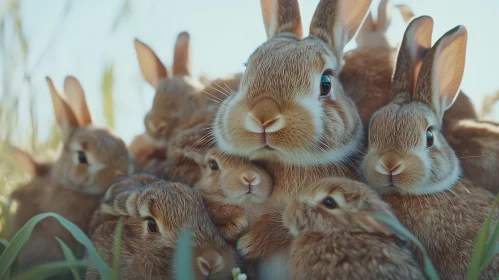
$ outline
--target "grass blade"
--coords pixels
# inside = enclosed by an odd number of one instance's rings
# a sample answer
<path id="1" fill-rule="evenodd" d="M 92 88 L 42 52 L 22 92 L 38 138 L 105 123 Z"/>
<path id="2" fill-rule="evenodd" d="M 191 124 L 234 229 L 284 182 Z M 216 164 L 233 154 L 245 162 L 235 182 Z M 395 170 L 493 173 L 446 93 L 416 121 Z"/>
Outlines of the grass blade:
<path id="1" fill-rule="evenodd" d="M 175 275 L 174 279 L 189 280 L 194 280 L 194 274 L 193 265 L 192 261 L 193 257 L 191 242 L 191 238 L 192 234 L 190 229 L 184 229 L 181 234 L 175 251 L 174 268 Z"/>
<path id="2" fill-rule="evenodd" d="M 91 259 L 95 264 L 100 274 L 102 279 L 109 279 L 111 274 L 111 270 L 104 262 L 98 254 L 90 239 L 75 225 L 61 216 L 55 213 L 44 213 L 33 217 L 18 231 L 0 257 L 0 279 L 3 279 L 6 273 L 23 247 L 29 239 L 37 223 L 48 217 L 53 217 L 72 234 L 75 239 L 80 243 L 84 245 Z"/>
<path id="3" fill-rule="evenodd" d="M 490 250 L 493 250 L 492 246 L 488 246 L 491 247 L 487 249 L 487 243 L 492 217 L 495 210 L 499 201 L 499 194 L 495 200 L 491 211 L 487 219 L 481 229 L 479 233 L 471 259 L 471 262 L 468 268 L 467 279 L 471 280 L 480 279 L 481 272 L 484 267 L 484 263 L 485 257 L 491 254 Z M 497 224 L 495 228 L 491 238 L 497 238 Z"/>
<path id="4" fill-rule="evenodd" d="M 16 276 L 13 280 L 39 280 L 48 278 L 52 276 L 59 275 L 63 273 L 68 271 L 71 267 L 78 268 L 84 268 L 87 266 L 87 262 L 83 261 L 57 261 L 59 262 L 54 262 L 41 265 L 33 268 L 27 271 Z"/>
<path id="5" fill-rule="evenodd" d="M 440 279 L 438 274 L 430 259 L 427 254 L 426 250 L 419 240 L 408 230 L 397 220 L 383 215 L 376 214 L 372 214 L 373 217 L 387 224 L 409 239 L 415 244 L 416 244 L 423 254 L 424 260 L 424 268 L 425 272 L 429 279 L 434 280 L 438 280 Z"/>
<path id="6" fill-rule="evenodd" d="M 8 245 L 8 241 L 2 238 L 0 238 L 0 255 L 1 255 Z"/>
<path id="7" fill-rule="evenodd" d="M 72 251 L 62 240 L 57 237 L 56 238 L 58 242 L 59 242 L 65 258 L 68 262 L 76 262 L 76 259 Z M 70 267 L 72 273 L 75 280 L 81 280 L 80 273 L 80 272 L 77 268 L 72 266 L 73 267 Z"/>
<path id="8" fill-rule="evenodd" d="M 113 66 L 111 63 L 105 70 L 102 78 L 101 87 L 102 94 L 103 100 L 102 105 L 103 103 L 103 110 L 106 121 L 109 127 L 113 128 L 115 127 L 114 108 L 113 95 L 114 79 L 114 75 Z"/>
<path id="9" fill-rule="evenodd" d="M 121 260 L 121 244 L 122 234 L 124 219 L 123 217 L 120 217 L 116 231 L 114 241 L 114 247 L 113 264 L 112 279 L 117 280 L 119 280 L 120 260 Z"/>

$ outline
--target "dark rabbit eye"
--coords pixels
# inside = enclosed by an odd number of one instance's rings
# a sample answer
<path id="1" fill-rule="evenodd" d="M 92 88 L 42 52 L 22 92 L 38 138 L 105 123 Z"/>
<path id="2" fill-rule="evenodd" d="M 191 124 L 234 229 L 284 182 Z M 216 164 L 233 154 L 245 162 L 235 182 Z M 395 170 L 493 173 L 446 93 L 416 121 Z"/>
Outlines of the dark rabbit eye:
<path id="1" fill-rule="evenodd" d="M 212 170 L 218 170 L 219 168 L 219 167 L 216 161 L 214 160 L 210 160 L 208 163 L 209 168 Z"/>
<path id="2" fill-rule="evenodd" d="M 156 221 L 152 218 L 148 218 L 146 219 L 147 223 L 148 231 L 150 233 L 157 233 L 158 231 L 158 227 Z"/>
<path id="3" fill-rule="evenodd" d="M 320 92 L 321 97 L 328 96 L 331 90 L 331 79 L 329 75 L 327 74 L 323 74 L 321 77 L 320 84 L 321 94 Z"/>
<path id="4" fill-rule="evenodd" d="M 86 155 L 83 151 L 78 151 L 78 160 L 80 164 L 88 164 L 88 161 Z"/>
<path id="5" fill-rule="evenodd" d="M 434 144 L 434 138 L 431 126 L 430 128 L 427 129 L 426 134 L 426 138 L 427 146 L 428 148 L 433 146 Z"/>
<path id="6" fill-rule="evenodd" d="M 333 198 L 329 197 L 325 198 L 322 202 L 322 203 L 326 208 L 330 209 L 334 209 L 338 208 L 338 206 L 336 202 Z"/>

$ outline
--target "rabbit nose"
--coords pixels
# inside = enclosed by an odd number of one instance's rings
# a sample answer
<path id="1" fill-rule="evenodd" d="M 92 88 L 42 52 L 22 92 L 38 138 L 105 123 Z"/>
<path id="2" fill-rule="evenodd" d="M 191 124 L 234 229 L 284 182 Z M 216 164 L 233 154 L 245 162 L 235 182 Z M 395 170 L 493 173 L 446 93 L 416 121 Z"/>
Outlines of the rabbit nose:
<path id="1" fill-rule="evenodd" d="M 258 101 L 251 110 L 251 111 L 247 113 L 244 125 L 247 130 L 251 132 L 258 133 L 269 133 L 276 132 L 284 128 L 285 124 L 285 120 L 284 116 L 280 113 L 280 109 L 277 103 L 273 99 L 269 98 L 263 98 Z"/>
<path id="2" fill-rule="evenodd" d="M 262 133 L 264 132 L 269 133 L 276 132 L 280 130 L 284 127 L 285 121 L 284 117 L 279 114 L 268 120 L 262 121 L 256 117 L 253 113 L 249 112 L 247 116 L 245 123 L 245 127 L 248 131 L 258 133 Z"/>
<path id="3" fill-rule="evenodd" d="M 393 176 L 397 175 L 401 173 L 405 170 L 405 166 L 403 161 L 399 158 L 392 155 L 388 155 L 383 157 L 377 162 L 376 169 L 379 173 L 386 175 L 390 175 Z"/>
<path id="4" fill-rule="evenodd" d="M 241 179 L 243 183 L 243 184 L 248 185 L 255 186 L 259 184 L 260 183 L 260 179 L 259 175 L 255 172 L 251 171 L 246 171 L 241 175 Z"/>

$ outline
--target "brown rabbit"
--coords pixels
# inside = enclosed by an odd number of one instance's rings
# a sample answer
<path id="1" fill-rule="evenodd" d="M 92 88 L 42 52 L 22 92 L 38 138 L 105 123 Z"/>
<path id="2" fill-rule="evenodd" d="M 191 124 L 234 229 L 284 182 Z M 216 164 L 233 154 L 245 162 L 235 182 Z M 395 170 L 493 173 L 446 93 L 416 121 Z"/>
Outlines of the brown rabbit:
<path id="1" fill-rule="evenodd" d="M 458 157 L 463 171 L 463 175 L 474 183 L 488 189 L 488 190 L 497 195 L 499 188 L 499 124 L 492 122 L 487 122 L 475 120 L 471 118 L 446 125 L 446 130 L 444 134 L 449 144 L 453 149 Z"/>
<path id="2" fill-rule="evenodd" d="M 225 96 L 238 89 L 229 87 L 239 85 L 240 74 L 216 80 L 206 87 L 197 77 L 192 75 L 191 58 L 190 36 L 187 32 L 183 32 L 178 35 L 175 47 L 172 72 L 169 76 L 166 68 L 151 48 L 136 39 L 135 47 L 140 67 L 144 77 L 156 90 L 152 107 L 145 118 L 145 126 L 148 134 L 156 141 L 159 146 L 166 148 L 167 142 L 174 131 L 181 131 L 187 128 L 191 128 L 206 120 L 207 114 L 214 117 L 216 106 L 222 101 Z"/>
<path id="3" fill-rule="evenodd" d="M 38 164 L 26 153 L 19 150 L 15 150 L 15 156 L 34 177 L 30 183 L 20 187 L 12 193 L 12 200 L 19 205 L 12 218 L 14 233 L 18 231 L 29 219 L 38 214 L 49 212 L 57 213 L 79 226 L 85 232 L 92 213 L 99 204 L 100 196 L 112 182 L 121 176 L 127 175 L 131 166 L 126 147 L 122 140 L 118 138 L 106 129 L 92 126 L 90 115 L 81 86 L 75 78 L 67 77 L 65 81 L 65 92 L 71 103 L 67 102 L 56 90 L 51 80 L 47 78 L 51 94 L 57 121 L 61 130 L 63 145 L 61 153 L 55 163 L 45 164 Z M 69 232 L 53 219 L 46 219 L 37 225 L 29 242 L 22 250 L 19 257 L 20 269 L 24 270 L 37 264 L 57 260 L 62 260 L 63 256 L 58 243 L 54 237 L 60 237 L 75 253 L 78 244 Z"/>
<path id="4" fill-rule="evenodd" d="M 458 93 L 464 69 L 467 38 L 467 32 L 465 26 L 458 26 L 446 33 L 430 49 L 433 24 L 432 17 L 425 16 L 414 19 L 407 27 L 399 54 L 393 81 L 391 103 L 376 112 L 370 122 L 368 139 L 369 147 L 362 164 L 362 171 L 369 185 L 383 195 L 383 199 L 389 203 L 400 220 L 423 244 L 437 270 L 443 279 L 465 279 L 467 269 L 478 233 L 492 208 L 494 197 L 490 192 L 467 181 L 459 179 L 460 173 L 459 162 L 454 152 L 445 139 L 440 129 L 444 113 L 453 103 Z M 482 274 L 483 279 L 492 279 L 499 274 L 499 260 L 495 257 L 491 264 Z M 419 251 L 415 250 L 416 259 L 422 263 L 422 257 Z M 498 216 L 496 212 L 493 220 L 497 221 Z"/>
<path id="5" fill-rule="evenodd" d="M 366 129 L 374 112 L 390 102 L 390 94 L 397 50 L 389 41 L 386 31 L 391 22 L 391 12 L 393 8 L 390 0 L 381 0 L 378 9 L 378 17 L 376 21 L 372 19 L 371 13 L 369 14 L 358 33 L 356 38 L 358 47 L 345 53 L 345 65 L 340 75 L 340 80 L 346 93 L 355 103 L 363 124 Z M 452 124 L 460 120 L 472 118 L 476 119 L 477 115 L 470 99 L 463 93 L 461 93 L 451 108 L 445 112 L 443 123 L 444 134 L 447 138 L 447 124 Z M 405 5 L 397 5 L 406 23 L 415 16 L 409 7 Z M 459 134 L 454 137 L 459 138 Z"/>
<path id="6" fill-rule="evenodd" d="M 102 222 L 93 233 L 91 239 L 106 263 L 113 264 L 113 241 L 120 216 L 124 218 L 121 253 L 120 279 L 172 279 L 173 269 L 173 256 L 181 230 L 185 228 L 190 228 L 192 232 L 193 264 L 195 271 L 196 279 L 231 279 L 231 269 L 236 266 L 236 256 L 233 251 L 224 241 L 211 221 L 200 195 L 186 185 L 157 180 L 147 175 L 138 174 L 132 176 L 124 182 L 119 182 L 109 188 L 106 199 L 97 211 L 106 218 L 97 218 Z M 90 266 L 86 275 L 86 279 L 101 279 L 95 267 Z"/>
<path id="7" fill-rule="evenodd" d="M 132 141 L 128 147 L 129 153 L 134 157 L 135 163 L 135 168 L 137 171 L 146 170 L 152 165 L 158 162 L 166 161 L 166 149 L 156 146 L 154 142 L 149 137 L 145 132 L 135 137 Z"/>
<path id="8" fill-rule="evenodd" d="M 283 218 L 284 223 L 294 237 L 291 253 L 292 271 L 293 279 L 425 279 L 420 267 L 414 260 L 408 247 L 408 242 L 401 237 L 397 236 L 393 230 L 372 217 L 373 213 L 395 218 L 389 207 L 370 187 L 359 182 L 344 178 L 327 177 L 319 180 L 301 191 L 296 199 L 291 202 L 284 211 Z"/>
<path id="9" fill-rule="evenodd" d="M 368 11 L 371 0 L 362 0 L 353 2 L 349 0 L 320 1 L 313 17 L 309 36 L 303 39 L 299 6 L 296 0 L 262 0 L 261 4 L 268 40 L 249 57 L 246 70 L 241 79 L 240 90 L 227 98 L 219 108 L 213 130 L 219 148 L 226 153 L 263 161 L 275 181 L 274 189 L 269 202 L 269 209 L 264 212 L 251 231 L 238 241 L 238 249 L 247 259 L 262 259 L 261 276 L 265 279 L 288 279 L 290 271 L 286 256 L 290 243 L 290 235 L 281 222 L 282 209 L 290 199 L 294 198 L 299 188 L 319 178 L 334 175 L 355 176 L 350 164 L 350 157 L 356 154 L 361 145 L 362 125 L 354 103 L 344 94 L 338 78 L 342 68 L 344 47 L 354 36 Z"/>
<path id="10" fill-rule="evenodd" d="M 202 172 L 202 178 L 194 185 L 194 189 L 200 193 L 204 199 L 210 213 L 215 224 L 224 238 L 230 242 L 236 242 L 240 236 L 251 228 L 261 213 L 270 196 L 272 189 L 272 180 L 269 174 L 264 170 L 244 158 L 225 154 L 217 149 L 213 148 L 208 150 L 192 150 L 186 152 L 187 156 L 193 158 L 196 163 L 200 165 Z"/>

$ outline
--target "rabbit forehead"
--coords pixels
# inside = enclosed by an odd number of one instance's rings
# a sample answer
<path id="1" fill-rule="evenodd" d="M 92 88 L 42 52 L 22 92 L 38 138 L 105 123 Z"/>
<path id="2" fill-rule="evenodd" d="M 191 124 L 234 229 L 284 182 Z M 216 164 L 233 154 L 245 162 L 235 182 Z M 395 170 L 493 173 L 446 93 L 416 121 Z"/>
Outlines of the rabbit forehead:
<path id="1" fill-rule="evenodd" d="M 284 100 L 288 99 L 291 94 L 295 94 L 301 92 L 309 92 L 311 87 L 311 78 L 313 74 L 320 74 L 327 68 L 333 70 L 337 70 L 339 66 L 339 62 L 328 48 L 319 43 L 314 42 L 312 39 L 300 41 L 279 39 L 275 39 L 267 42 L 254 52 L 249 59 L 247 69 L 241 81 L 241 90 L 247 94 L 246 97 L 252 97 L 264 93 L 283 94 Z"/>
<path id="2" fill-rule="evenodd" d="M 369 127 L 369 149 L 374 150 L 393 149 L 403 151 L 409 151 L 425 143 L 425 131 L 430 126 L 438 126 L 437 116 L 429 107 L 422 103 L 417 102 L 413 102 L 408 104 L 393 104 L 386 106 L 374 114 Z"/>
<path id="3" fill-rule="evenodd" d="M 70 149 L 75 150 L 81 150 L 92 154 L 94 158 L 103 164 L 109 164 L 122 161 L 127 162 L 129 159 L 128 150 L 124 142 L 107 129 L 91 126 L 80 128 L 72 135 L 69 145 Z"/>
<path id="4" fill-rule="evenodd" d="M 174 77 L 167 79 L 163 80 L 158 86 L 155 96 L 153 100 L 153 110 L 157 108 L 158 113 L 163 112 L 167 114 L 171 114 L 173 112 L 169 111 L 164 112 L 165 107 L 173 109 L 177 109 L 181 108 L 188 99 L 196 93 L 201 87 L 197 81 L 196 82 L 193 78 L 181 76 L 179 77 Z"/>

